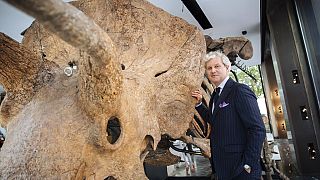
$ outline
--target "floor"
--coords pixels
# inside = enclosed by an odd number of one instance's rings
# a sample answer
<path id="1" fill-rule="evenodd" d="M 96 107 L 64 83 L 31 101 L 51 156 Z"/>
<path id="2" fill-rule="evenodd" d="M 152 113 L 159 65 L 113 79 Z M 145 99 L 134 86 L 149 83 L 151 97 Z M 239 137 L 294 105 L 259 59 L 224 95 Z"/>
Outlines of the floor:
<path id="1" fill-rule="evenodd" d="M 210 177 L 211 175 L 211 166 L 209 161 L 208 158 L 204 158 L 203 156 L 198 155 L 194 155 L 192 158 L 194 163 L 194 167 L 195 167 L 194 171 L 191 171 L 190 167 L 187 172 L 185 162 L 179 162 L 178 164 L 172 165 L 167 167 L 168 176 L 182 177 L 189 176 L 202 176 Z"/>
<path id="2" fill-rule="evenodd" d="M 293 144 L 292 139 L 288 140 L 289 139 L 275 139 L 275 144 L 279 146 L 280 155 L 281 157 L 281 161 L 277 161 L 276 163 L 279 170 L 285 174 L 285 175 L 291 179 L 296 180 L 320 180 L 320 176 L 301 176 L 298 169 L 296 157 Z"/>

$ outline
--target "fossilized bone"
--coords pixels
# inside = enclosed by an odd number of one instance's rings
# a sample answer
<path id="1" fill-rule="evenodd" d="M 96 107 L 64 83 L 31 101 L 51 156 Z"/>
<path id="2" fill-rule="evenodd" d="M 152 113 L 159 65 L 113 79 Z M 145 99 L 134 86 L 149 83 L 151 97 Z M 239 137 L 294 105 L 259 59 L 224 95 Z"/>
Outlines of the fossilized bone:
<path id="1" fill-rule="evenodd" d="M 72 3 L 77 9 L 58 1 L 43 1 L 30 0 L 26 1 L 8 1 L 35 17 L 41 24 L 35 22 L 27 30 L 21 45 L 1 35 L 4 46 L 1 50 L 1 63 L 6 63 L 11 68 L 0 67 L 0 83 L 4 85 L 7 95 L 2 105 L 2 124 L 8 128 L 7 138 L 0 152 L 0 179 L 12 179 L 16 178 L 29 179 L 57 178 L 62 179 L 103 179 L 110 176 L 119 179 L 145 179 L 143 168 L 146 147 L 156 148 L 162 134 L 168 134 L 173 138 L 178 138 L 183 135 L 193 118 L 194 102 L 189 93 L 200 86 L 203 77 L 202 58 L 205 53 L 205 44 L 202 32 L 179 18 L 174 17 L 142 0 L 129 1 L 125 0 L 107 1 L 102 0 L 80 1 Z M 122 130 L 119 138 L 113 145 L 108 141 L 107 124 L 111 118 L 118 118 Z M 71 65 L 73 69 L 73 76 L 66 76 L 63 70 Z M 9 49 L 13 50 L 11 55 L 3 56 Z"/>
<path id="2" fill-rule="evenodd" d="M 177 139 L 183 136 L 193 118 L 194 108 L 194 101 L 190 95 L 193 90 L 199 88 L 203 75 L 202 59 L 206 49 L 202 33 L 196 28 L 188 24 L 179 18 L 174 17 L 142 0 L 97 0 L 72 2 L 78 9 L 58 1 L 51 0 L 45 1 L 29 0 L 23 1 L 14 0 L 8 1 L 38 19 L 26 30 L 22 45 L 1 34 L 0 62 L 7 65 L 0 67 L 0 83 L 4 85 L 7 95 L 1 106 L 1 123 L 7 127 L 7 138 L 0 152 L 0 179 L 41 179 L 45 178 L 72 179 L 102 179 L 108 177 L 114 177 L 118 179 L 145 179 L 142 163 L 148 152 L 156 148 L 161 136 L 165 134 Z M 119 119 L 121 130 L 120 136 L 113 144 L 108 141 L 107 125 L 110 119 Z M 72 76 L 65 76 L 63 69 L 72 67 Z"/>
<path id="3" fill-rule="evenodd" d="M 253 52 L 253 50 L 251 42 L 246 38 L 242 36 L 240 37 L 231 37 L 216 39 L 212 39 L 210 36 L 206 35 L 205 36 L 207 47 L 207 51 L 223 50 L 224 55 L 225 53 L 228 57 L 236 55 L 245 60 L 252 58 Z"/>

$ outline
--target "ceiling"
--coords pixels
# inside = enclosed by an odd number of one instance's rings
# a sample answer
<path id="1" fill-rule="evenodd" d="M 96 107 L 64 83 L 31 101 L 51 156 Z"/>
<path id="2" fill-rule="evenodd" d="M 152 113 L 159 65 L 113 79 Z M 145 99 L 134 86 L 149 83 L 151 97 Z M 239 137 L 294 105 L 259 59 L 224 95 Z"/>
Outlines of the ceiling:
<path id="1" fill-rule="evenodd" d="M 212 39 L 216 39 L 226 37 L 239 36 L 243 36 L 241 31 L 247 31 L 247 35 L 243 35 L 252 42 L 253 48 L 253 56 L 250 60 L 238 62 L 241 64 L 243 63 L 243 66 L 250 66 L 260 64 L 261 60 L 260 45 L 260 1 L 258 0 L 197 0 L 197 2 L 211 24 L 213 28 L 208 29 L 204 30 L 193 16 L 186 7 L 181 0 L 148 0 L 153 4 L 161 8 L 171 14 L 180 17 L 190 23 L 198 27 L 205 35 L 209 35 Z"/>
<path id="2" fill-rule="evenodd" d="M 181 0 L 148 0 L 153 4 L 163 9 L 173 15 L 177 16 L 198 27 L 206 35 L 210 35 L 214 40 L 223 37 L 238 36 L 242 36 L 242 31 L 247 31 L 247 35 L 243 35 L 252 42 L 254 52 L 252 59 L 239 62 L 245 66 L 250 66 L 260 64 L 260 0 L 254 0 L 198 0 L 196 1 L 213 27 L 209 29 L 203 30 L 202 28 Z M 22 36 L 19 34 L 28 27 L 34 19 L 19 11 L 0 0 L 0 31 L 5 33 L 15 39 L 21 42 Z"/>

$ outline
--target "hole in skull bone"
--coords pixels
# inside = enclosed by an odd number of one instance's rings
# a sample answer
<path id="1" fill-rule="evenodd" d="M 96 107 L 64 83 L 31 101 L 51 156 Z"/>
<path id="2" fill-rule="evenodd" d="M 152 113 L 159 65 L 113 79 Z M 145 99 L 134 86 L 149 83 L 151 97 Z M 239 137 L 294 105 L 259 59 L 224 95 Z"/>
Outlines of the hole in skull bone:
<path id="1" fill-rule="evenodd" d="M 153 149 L 154 141 L 153 137 L 150 135 L 146 135 L 144 139 L 145 149 L 152 150 Z"/>
<path id="2" fill-rule="evenodd" d="M 70 61 L 69 60 L 68 65 L 73 68 L 75 65 L 76 67 L 76 62 L 74 61 Z"/>
<path id="3" fill-rule="evenodd" d="M 5 139 L 4 133 L 2 131 L 3 127 L 2 129 L 0 125 L 0 149 L 1 149 L 4 143 Z"/>
<path id="4" fill-rule="evenodd" d="M 167 70 L 165 71 L 163 71 L 156 74 L 155 77 L 157 77 L 167 72 Z"/>
<path id="5" fill-rule="evenodd" d="M 117 179 L 112 176 L 107 176 L 109 177 L 104 178 L 104 180 L 115 180 Z"/>
<path id="6" fill-rule="evenodd" d="M 125 70 L 125 65 L 123 64 L 121 64 L 121 69 L 124 70 Z"/>
<path id="7" fill-rule="evenodd" d="M 6 130 L 5 129 L 1 127 L 1 124 L 0 127 L 0 151 L 5 141 Z"/>
<path id="8" fill-rule="evenodd" d="M 5 140 L 6 133 L 6 129 L 1 127 L 1 124 L 0 127 L 0 150 L 3 145 Z M 0 106 L 2 102 L 6 94 L 6 93 L 2 85 L 0 83 Z"/>
<path id="9" fill-rule="evenodd" d="M 140 160 L 143 160 L 146 156 L 149 151 L 153 151 L 154 140 L 152 136 L 150 135 L 146 135 L 143 141 L 143 144 L 140 151 L 141 152 L 140 155 Z"/>
<path id="10" fill-rule="evenodd" d="M 108 121 L 107 126 L 107 130 L 106 128 L 107 134 L 107 139 L 110 144 L 114 144 L 117 141 L 121 134 L 121 128 L 119 119 L 116 117 L 111 117 Z"/>
<path id="11" fill-rule="evenodd" d="M 6 93 L 2 85 L 0 83 L 0 104 L 1 104 L 6 94 Z"/>

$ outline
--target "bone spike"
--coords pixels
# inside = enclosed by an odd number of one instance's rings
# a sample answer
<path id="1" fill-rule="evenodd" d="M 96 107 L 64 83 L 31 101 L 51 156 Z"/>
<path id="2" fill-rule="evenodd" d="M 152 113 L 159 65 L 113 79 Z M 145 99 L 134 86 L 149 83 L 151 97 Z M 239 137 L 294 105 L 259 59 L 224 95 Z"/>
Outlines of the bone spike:
<path id="1" fill-rule="evenodd" d="M 112 106 L 109 102 L 113 101 L 113 105 L 116 104 L 113 100 L 117 98 L 121 88 L 122 78 L 119 61 L 116 61 L 117 57 L 115 48 L 112 41 L 106 32 L 101 28 L 91 19 L 78 9 L 71 5 L 60 0 L 48 0 L 44 1 L 40 0 L 7 0 L 7 2 L 36 18 L 44 27 L 74 47 L 84 50 L 93 58 L 87 62 L 82 62 L 88 64 L 93 64 L 88 66 L 92 67 L 94 76 L 87 76 L 85 70 L 79 70 L 85 74 L 83 75 L 80 81 L 80 100 L 85 104 L 84 108 L 88 114 L 93 117 L 97 117 L 97 112 L 101 110 L 102 107 L 108 108 L 106 104 Z M 91 83 L 97 84 L 92 88 L 88 88 L 87 84 L 93 84 Z M 96 83 L 99 81 L 103 81 L 105 83 Z M 101 91 L 105 92 L 101 96 Z"/>

